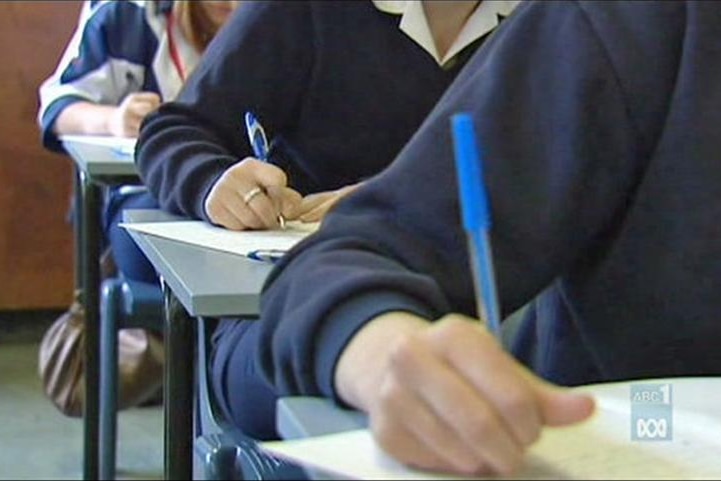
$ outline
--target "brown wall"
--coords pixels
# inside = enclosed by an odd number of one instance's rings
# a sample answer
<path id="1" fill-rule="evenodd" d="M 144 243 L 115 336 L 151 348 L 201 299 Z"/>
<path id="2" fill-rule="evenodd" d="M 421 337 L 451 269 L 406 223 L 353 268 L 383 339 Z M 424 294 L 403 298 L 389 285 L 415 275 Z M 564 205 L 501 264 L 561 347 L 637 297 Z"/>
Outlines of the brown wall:
<path id="1" fill-rule="evenodd" d="M 72 165 L 69 158 L 45 151 L 40 144 L 38 128 L 35 120 L 38 106 L 37 94 L 38 86 L 54 69 L 66 44 L 75 28 L 81 5 L 81 1 L 1 1 L 0 6 L 0 133 L 0 310 L 50 308 L 67 306 L 71 299 L 73 284 L 73 253 L 72 228 L 65 220 L 72 188 Z"/>

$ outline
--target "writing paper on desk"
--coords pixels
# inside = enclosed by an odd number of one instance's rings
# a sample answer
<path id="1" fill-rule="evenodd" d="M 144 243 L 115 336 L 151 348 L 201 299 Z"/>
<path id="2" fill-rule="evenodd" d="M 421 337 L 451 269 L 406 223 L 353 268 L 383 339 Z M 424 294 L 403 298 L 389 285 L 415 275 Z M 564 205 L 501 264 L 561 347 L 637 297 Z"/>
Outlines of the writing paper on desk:
<path id="1" fill-rule="evenodd" d="M 308 235 L 317 230 L 319 223 L 287 222 L 285 230 L 243 231 L 234 231 L 212 225 L 205 221 L 169 221 L 137 223 L 127 223 L 119 224 L 124 228 L 155 236 L 217 250 L 245 256 L 254 251 L 260 250 L 287 251 Z"/>
<path id="2" fill-rule="evenodd" d="M 113 149 L 120 157 L 126 157 L 131 161 L 133 160 L 137 138 L 129 138 L 110 136 L 80 135 L 64 135 L 60 137 L 61 142 L 73 142 L 109 147 Z"/>
<path id="3" fill-rule="evenodd" d="M 648 382 L 670 382 L 673 386 L 673 437 L 671 441 L 631 441 L 630 383 L 612 383 L 578 388 L 595 396 L 597 404 L 596 414 L 588 421 L 571 427 L 546 429 L 539 441 L 530 448 L 524 469 L 517 474 L 517 479 L 721 479 L 721 378 L 679 378 L 668 380 L 649 380 Z M 342 433 L 299 440 L 263 443 L 262 447 L 273 454 L 343 478 L 358 479 L 461 479 L 465 478 L 413 470 L 393 460 L 379 449 L 368 430 L 357 430 Z"/>

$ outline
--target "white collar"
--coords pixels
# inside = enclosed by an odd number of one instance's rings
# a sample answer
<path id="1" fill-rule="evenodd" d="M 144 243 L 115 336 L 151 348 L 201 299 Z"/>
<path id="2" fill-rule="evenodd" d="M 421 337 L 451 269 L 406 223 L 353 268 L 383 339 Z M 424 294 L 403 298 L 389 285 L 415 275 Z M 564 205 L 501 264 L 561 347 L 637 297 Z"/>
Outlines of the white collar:
<path id="1" fill-rule="evenodd" d="M 495 28 L 499 22 L 498 16 L 505 17 L 511 14 L 515 7 L 519 4 L 521 0 L 485 0 L 475 9 L 462 29 L 457 38 L 443 58 L 439 57 L 421 2 L 417 0 L 372 0 L 375 7 L 382 12 L 402 16 L 399 27 L 408 36 L 431 55 L 440 66 L 444 66 L 466 47 Z"/>

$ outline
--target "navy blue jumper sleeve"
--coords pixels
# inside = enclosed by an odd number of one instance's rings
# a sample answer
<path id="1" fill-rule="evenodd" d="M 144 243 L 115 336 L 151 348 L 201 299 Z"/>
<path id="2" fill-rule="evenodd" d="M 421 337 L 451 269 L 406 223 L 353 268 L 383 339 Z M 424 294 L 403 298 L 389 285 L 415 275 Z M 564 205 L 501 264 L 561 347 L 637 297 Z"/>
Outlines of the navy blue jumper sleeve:
<path id="1" fill-rule="evenodd" d="M 203 205 L 208 192 L 220 175 L 233 164 L 252 154 L 243 125 L 244 111 L 252 110 L 264 126 L 271 141 L 269 160 L 285 170 L 291 186 L 303 194 L 336 189 L 365 179 L 379 172 L 394 158 L 460 70 L 467 56 L 449 69 L 441 69 L 432 57 L 398 29 L 396 16 L 379 12 L 369 0 L 336 2 L 318 1 L 251 1 L 239 8 L 210 45 L 207 52 L 176 101 L 164 104 L 143 123 L 135 158 L 144 182 L 166 210 L 207 220 Z"/>
<path id="2" fill-rule="evenodd" d="M 212 41 L 199 65 L 188 80 L 176 101 L 163 104 L 156 113 L 147 117 L 142 126 L 136 153 L 136 161 L 143 181 L 156 196 L 162 207 L 172 212 L 207 219 L 203 206 L 204 197 L 220 175 L 242 157 L 253 155 L 244 136 L 242 113 L 246 110 L 261 111 L 263 120 L 271 133 L 278 123 L 284 122 L 296 106 L 292 100 L 299 97 L 300 84 L 295 71 L 305 72 L 310 61 L 307 42 L 310 38 L 310 19 L 302 2 L 292 5 L 285 2 L 271 3 L 259 2 L 263 5 L 248 4 L 239 9 L 244 15 L 234 15 Z M 284 58 L 272 62 L 274 72 L 271 76 L 266 68 L 269 59 L 277 58 L 281 52 Z M 291 15 L 297 19 L 289 25 L 282 22 Z M 275 14 L 281 7 L 288 12 L 283 16 Z"/>
<path id="3" fill-rule="evenodd" d="M 267 285 L 262 304 L 259 364 L 281 393 L 334 396 L 333 374 L 338 357 L 354 333 L 372 318 L 387 311 L 411 311 L 432 320 L 452 311 L 475 316 L 464 232 L 460 228 L 449 119 L 455 112 L 471 112 L 485 153 L 493 220 L 492 238 L 502 310 L 506 315 L 538 295 L 523 328 L 538 349 L 532 356 L 519 345 L 517 355 L 549 380 L 569 385 L 644 376 L 721 372 L 718 348 L 721 266 L 703 260 L 719 258 L 718 226 L 721 190 L 721 136 L 713 132 L 721 122 L 719 83 L 721 79 L 721 5 L 709 2 L 550 2 L 527 2 L 482 46 L 390 168 L 340 204 L 317 233 L 297 247 L 277 267 Z"/>
<path id="4" fill-rule="evenodd" d="M 208 220 L 203 207 L 209 190 L 225 170 L 251 154 L 243 125 L 244 112 L 252 110 L 264 126 L 271 141 L 269 160 L 287 173 L 289 185 L 302 194 L 331 190 L 368 179 L 386 167 L 394 159 L 486 36 L 469 44 L 442 66 L 420 45 L 399 28 L 400 16 L 380 11 L 370 0 L 337 2 L 319 1 L 257 1 L 245 3 L 223 27 L 176 101 L 164 104 L 146 119 L 142 127 L 135 157 L 143 180 L 166 210 Z M 242 430 L 263 438 L 273 430 L 273 412 L 274 401 L 266 383 L 255 375 L 254 350 L 257 327 L 224 319 L 215 332 L 213 364 L 214 386 L 221 407 Z M 247 410 L 249 403 L 260 409 Z"/>

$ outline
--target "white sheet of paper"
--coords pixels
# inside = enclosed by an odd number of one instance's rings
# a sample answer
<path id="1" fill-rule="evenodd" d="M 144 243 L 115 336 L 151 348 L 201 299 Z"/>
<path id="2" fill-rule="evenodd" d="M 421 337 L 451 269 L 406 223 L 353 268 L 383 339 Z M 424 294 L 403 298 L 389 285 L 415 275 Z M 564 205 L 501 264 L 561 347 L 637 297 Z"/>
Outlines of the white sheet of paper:
<path id="1" fill-rule="evenodd" d="M 126 138 L 110 136 L 75 135 L 64 135 L 59 138 L 63 142 L 76 142 L 109 147 L 113 148 L 117 153 L 127 157 L 131 160 L 133 159 L 137 138 Z"/>
<path id="2" fill-rule="evenodd" d="M 527 456 L 525 468 L 516 476 L 520 479 L 721 479 L 721 378 L 676 378 L 678 379 L 634 381 L 640 383 L 671 382 L 673 389 L 673 439 L 669 441 L 631 441 L 631 418 L 630 383 L 612 383 L 578 388 L 593 394 L 597 402 L 597 410 L 591 419 L 575 426 L 562 428 L 547 428 L 538 442 L 531 447 Z M 263 448 L 276 455 L 344 478 L 397 480 L 422 479 L 459 479 L 463 478 L 413 470 L 395 461 L 381 451 L 366 429 L 292 441 L 268 442 L 262 444 Z"/>
<path id="3" fill-rule="evenodd" d="M 201 221 L 186 221 L 151 222 L 139 223 L 120 223 L 121 227 L 155 236 L 240 255 L 247 255 L 254 250 L 278 250 L 287 251 L 297 243 L 318 228 L 319 223 L 286 222 L 286 230 L 244 231 L 233 231 Z"/>

